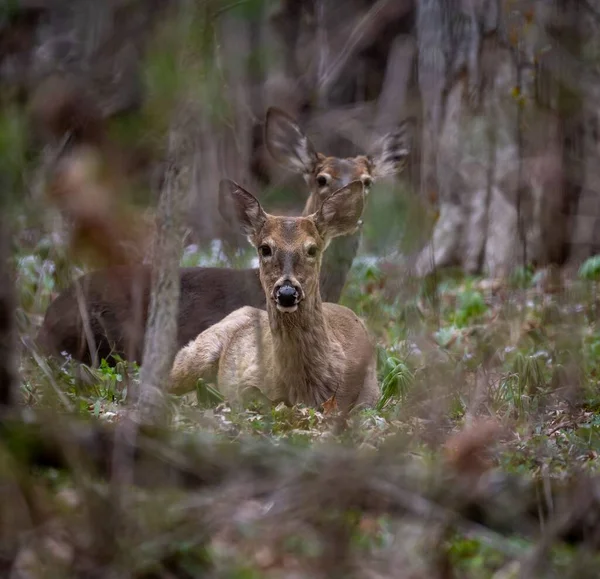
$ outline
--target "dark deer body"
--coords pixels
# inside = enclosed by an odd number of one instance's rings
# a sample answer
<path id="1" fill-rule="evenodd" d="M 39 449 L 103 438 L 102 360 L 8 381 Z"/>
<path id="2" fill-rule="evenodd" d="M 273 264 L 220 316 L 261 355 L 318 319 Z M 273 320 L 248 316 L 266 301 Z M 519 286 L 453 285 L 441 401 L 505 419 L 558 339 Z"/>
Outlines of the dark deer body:
<path id="1" fill-rule="evenodd" d="M 49 307 L 37 340 L 42 350 L 54 354 L 65 352 L 74 358 L 89 363 L 92 359 L 90 348 L 95 347 L 99 359 L 115 354 L 141 363 L 150 289 L 150 265 L 97 271 L 83 276 L 59 295 Z M 265 131 L 266 147 L 277 161 L 304 176 L 311 192 L 302 215 L 313 213 L 328 195 L 354 181 L 363 181 L 366 193 L 378 177 L 398 173 L 408 152 L 406 128 L 404 124 L 395 132 L 385 136 L 377 145 L 373 156 L 364 155 L 346 159 L 326 156 L 316 152 L 310 141 L 290 117 L 282 111 L 272 108 L 267 113 Z M 185 268 L 180 271 L 181 291 L 178 322 L 178 349 L 238 308 L 245 306 L 265 308 L 265 296 L 258 279 L 258 269 L 237 270 L 226 268 Z M 322 299 L 327 302 L 338 302 L 360 241 L 360 231 L 345 238 L 334 239 L 326 255 L 320 277 Z M 81 309 L 87 314 L 82 318 Z M 76 284 L 82 289 L 79 293 Z"/>
<path id="2" fill-rule="evenodd" d="M 76 283 L 80 286 L 98 359 L 110 360 L 111 355 L 141 362 L 150 295 L 151 270 L 149 266 L 128 267 L 119 265 L 110 271 L 100 270 L 83 276 L 59 295 L 47 310 L 43 325 L 37 337 L 38 345 L 45 351 L 56 355 L 65 352 L 77 360 L 90 364 L 92 360 L 85 327 L 79 308 Z M 255 269 L 202 268 L 180 268 L 181 291 L 179 304 L 177 349 L 181 347 L 229 313 L 245 305 L 261 308 L 265 308 L 265 298 Z"/>

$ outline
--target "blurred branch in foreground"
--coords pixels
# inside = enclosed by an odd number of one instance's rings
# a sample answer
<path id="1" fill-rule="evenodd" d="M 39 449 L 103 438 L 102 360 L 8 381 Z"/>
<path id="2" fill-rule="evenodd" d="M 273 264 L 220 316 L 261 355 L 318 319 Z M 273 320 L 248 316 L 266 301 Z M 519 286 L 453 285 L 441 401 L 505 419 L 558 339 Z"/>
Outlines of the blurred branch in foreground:
<path id="1" fill-rule="evenodd" d="M 0 101 L 0 408 L 15 404 L 18 385 L 17 368 L 17 332 L 15 314 L 16 305 L 15 292 L 15 278 L 10 258 L 12 249 L 11 244 L 15 211 L 20 200 L 19 193 L 23 179 L 24 144 L 22 118 L 18 109 L 10 106 L 10 101 L 3 98 Z"/>
<path id="2" fill-rule="evenodd" d="M 16 332 L 14 316 L 15 315 L 14 282 L 9 267 L 9 246 L 10 234 L 7 217 L 9 212 L 4 194 L 0 192 L 0 242 L 0 407 L 9 406 L 14 403 L 16 383 Z"/>
<path id="3" fill-rule="evenodd" d="M 107 138 L 104 118 L 85 88 L 66 78 L 51 77 L 38 87 L 31 104 L 32 118 L 37 128 L 42 130 L 50 143 L 47 192 L 48 200 L 55 205 L 72 227 L 71 246 L 72 253 L 94 267 L 138 264 L 143 257 L 152 232 L 151 227 L 128 202 L 127 195 L 131 182 L 125 161 L 113 141 Z"/>
<path id="4" fill-rule="evenodd" d="M 361 566 L 370 566 L 351 545 L 354 512 L 363 521 L 381 516 L 405 525 L 425 525 L 443 552 L 443 537 L 453 530 L 483 538 L 534 572 L 542 573 L 545 561 L 538 556 L 556 539 L 596 550 L 600 542 L 600 506 L 598 502 L 598 478 L 581 474 L 565 481 L 506 474 L 487 466 L 473 470 L 461 462 L 466 453 L 478 455 L 491 451 L 498 431 L 483 424 L 481 433 L 455 439 L 446 460 L 429 466 L 399 451 L 401 442 L 393 438 L 375 454 L 328 445 L 310 450 L 285 444 L 277 446 L 262 440 L 236 442 L 218 441 L 207 435 L 174 433 L 141 426 L 134 450 L 133 483 L 154 490 L 148 499 L 156 502 L 159 495 L 173 505 L 169 520 L 198 546 L 217 537 L 254 504 L 250 521 L 263 532 L 245 537 L 251 547 L 254 535 L 276 552 L 284 547 L 285 541 L 298 533 L 315 532 L 321 547 L 315 560 L 306 559 L 316 576 L 325 577 L 343 569 L 350 576 L 360 576 Z M 5 415 L 0 430 L 0 440 L 4 457 L 20 467 L 22 484 L 37 485 L 25 475 L 29 469 L 41 467 L 72 471 L 76 482 L 74 493 L 88 493 L 82 481 L 89 476 L 110 476 L 113 448 L 120 443 L 112 426 L 70 418 L 57 427 L 55 416 L 39 413 L 24 420 L 17 415 Z M 136 526 L 133 502 L 129 511 L 120 513 L 122 523 Z M 178 542 L 165 520 L 165 545 Z M 194 490 L 194 495 L 185 499 L 167 489 Z M 517 534 L 530 546 L 510 540 L 509 534 Z M 107 502 L 101 493 L 96 495 L 97 507 Z M 100 539 L 96 526 L 85 530 Z M 134 501 L 139 507 L 145 500 L 139 495 Z M 155 548 L 152 556 L 160 557 L 161 549 Z M 127 534 L 125 527 L 120 531 L 124 540 Z M 132 489 L 121 489 L 129 496 Z"/>

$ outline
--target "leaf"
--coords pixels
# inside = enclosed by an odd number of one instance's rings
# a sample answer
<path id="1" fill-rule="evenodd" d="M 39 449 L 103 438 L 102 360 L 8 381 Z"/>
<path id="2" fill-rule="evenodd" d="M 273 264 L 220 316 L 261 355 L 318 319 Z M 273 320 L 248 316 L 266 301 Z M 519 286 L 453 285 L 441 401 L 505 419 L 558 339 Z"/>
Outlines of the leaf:
<path id="1" fill-rule="evenodd" d="M 323 408 L 323 413 L 324 415 L 328 415 L 337 410 L 338 406 L 335 394 L 331 397 L 331 398 L 325 401 L 322 406 Z"/>
<path id="2" fill-rule="evenodd" d="M 224 401 L 223 395 L 215 388 L 201 379 L 199 379 L 196 388 L 196 394 L 197 402 L 200 407 L 213 407 Z"/>
<path id="3" fill-rule="evenodd" d="M 384 376 L 381 388 L 381 394 L 380 399 L 377 405 L 377 410 L 382 410 L 385 406 L 393 397 L 403 401 L 414 381 L 414 374 L 411 372 L 406 363 L 394 357 L 389 357 L 385 363 L 384 372 Z"/>
<path id="4" fill-rule="evenodd" d="M 581 266 L 578 273 L 579 277 L 583 279 L 595 281 L 600 278 L 600 255 L 596 255 L 587 259 Z"/>

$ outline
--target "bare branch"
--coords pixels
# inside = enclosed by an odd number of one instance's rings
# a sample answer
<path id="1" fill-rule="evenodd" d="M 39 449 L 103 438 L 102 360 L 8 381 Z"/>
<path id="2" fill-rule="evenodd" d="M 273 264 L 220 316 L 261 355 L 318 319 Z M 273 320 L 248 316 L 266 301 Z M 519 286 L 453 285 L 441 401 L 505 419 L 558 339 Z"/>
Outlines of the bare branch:
<path id="1" fill-rule="evenodd" d="M 345 66 L 363 49 L 373 43 L 376 37 L 380 34 L 382 29 L 392 21 L 400 18 L 408 13 L 413 7 L 413 0 L 379 0 L 360 20 L 353 30 L 343 48 L 320 80 L 319 94 L 327 94 L 331 88 L 338 80 Z"/>

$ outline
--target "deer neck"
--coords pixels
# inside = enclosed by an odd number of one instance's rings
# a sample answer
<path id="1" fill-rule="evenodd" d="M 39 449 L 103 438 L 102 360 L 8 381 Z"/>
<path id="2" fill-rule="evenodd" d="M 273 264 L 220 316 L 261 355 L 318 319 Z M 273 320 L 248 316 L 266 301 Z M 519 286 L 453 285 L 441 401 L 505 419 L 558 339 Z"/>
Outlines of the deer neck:
<path id="1" fill-rule="evenodd" d="M 323 301 L 328 302 L 335 303 L 339 302 L 348 275 L 358 251 L 361 237 L 361 233 L 359 232 L 354 234 L 336 238 L 332 240 L 326 252 L 323 257 L 323 266 L 321 270 L 320 279 L 321 293 Z"/>
<path id="2" fill-rule="evenodd" d="M 299 342 L 316 348 L 322 346 L 322 342 L 327 341 L 328 332 L 321 298 L 318 294 L 314 297 L 306 297 L 299 305 L 297 310 L 291 313 L 280 312 L 271 301 L 268 305 L 268 312 L 271 331 L 274 339 L 282 348 L 288 344 L 295 345 Z"/>
<path id="3" fill-rule="evenodd" d="M 294 313 L 281 313 L 271 302 L 267 306 L 273 346 L 273 369 L 275 378 L 291 403 L 320 404 L 329 399 L 336 392 L 339 375 L 335 368 L 340 359 L 340 353 L 336 351 L 336 345 L 332 340 L 324 314 L 320 294 L 313 298 L 306 298 Z"/>

